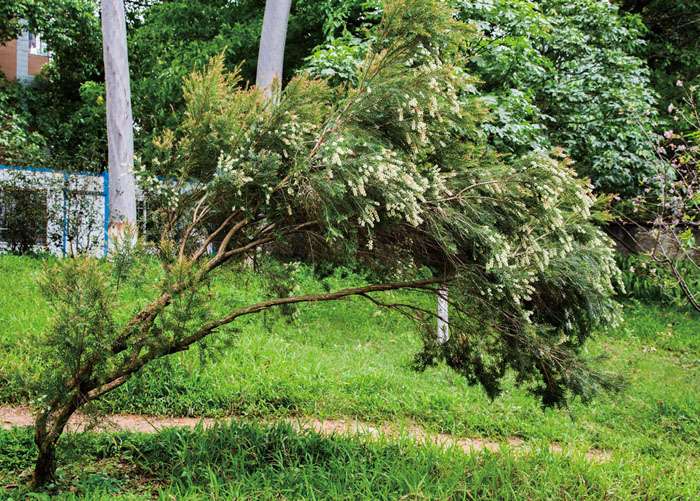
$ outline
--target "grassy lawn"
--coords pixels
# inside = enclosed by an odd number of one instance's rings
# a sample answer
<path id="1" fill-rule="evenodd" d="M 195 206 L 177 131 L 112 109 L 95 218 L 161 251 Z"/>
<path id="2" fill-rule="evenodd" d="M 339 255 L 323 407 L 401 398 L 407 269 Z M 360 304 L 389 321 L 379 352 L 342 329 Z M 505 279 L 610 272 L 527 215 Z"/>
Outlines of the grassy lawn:
<path id="1" fill-rule="evenodd" d="M 624 325 L 600 333 L 588 348 L 589 356 L 608 355 L 597 364 L 629 376 L 629 387 L 619 395 L 602 397 L 587 406 L 574 402 L 569 409 L 542 410 L 536 401 L 507 382 L 502 396 L 491 402 L 483 391 L 441 366 L 419 374 L 408 367 L 420 344 L 409 322 L 399 315 L 379 310 L 372 303 L 358 299 L 300 307 L 292 319 L 272 312 L 245 320 L 212 340 L 207 350 L 192 350 L 153 365 L 101 403 L 105 411 L 174 415 L 237 415 L 272 419 L 282 416 L 338 417 L 420 424 L 429 430 L 501 439 L 514 435 L 533 442 L 541 452 L 522 456 L 510 452 L 471 454 L 414 445 L 410 441 L 365 443 L 355 439 L 298 434 L 289 428 L 236 424 L 208 431 L 166 431 L 155 437 L 132 434 L 79 436 L 63 439 L 64 475 L 61 486 L 71 495 L 150 497 L 154 488 L 162 498 L 208 499 L 210 491 L 226 497 L 431 498 L 582 499 L 693 499 L 700 491 L 700 481 L 695 473 L 700 466 L 700 317 L 687 311 L 626 302 Z M 34 337 L 46 328 L 50 313 L 33 282 L 43 263 L 37 259 L 0 256 L 0 400 L 10 404 L 26 401 L 21 382 L 40 364 L 33 352 Z M 212 283 L 210 304 L 222 313 L 263 294 L 258 276 L 230 271 Z M 30 433 L 17 430 L 0 433 L 0 484 L 14 483 L 33 455 Z M 548 441 L 558 441 L 577 451 L 593 446 L 612 451 L 611 462 L 592 465 L 580 457 L 564 458 L 546 451 Z M 337 273 L 320 284 L 301 273 L 298 285 L 303 292 L 354 285 L 361 279 Z M 147 287 L 132 282 L 119 295 L 124 318 L 150 296 Z"/>

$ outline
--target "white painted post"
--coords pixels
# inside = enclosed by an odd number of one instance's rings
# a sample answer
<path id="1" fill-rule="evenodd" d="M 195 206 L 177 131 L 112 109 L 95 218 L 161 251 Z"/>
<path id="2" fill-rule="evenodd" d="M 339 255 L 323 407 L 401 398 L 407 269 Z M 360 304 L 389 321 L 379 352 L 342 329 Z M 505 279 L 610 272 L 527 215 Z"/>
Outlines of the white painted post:
<path id="1" fill-rule="evenodd" d="M 24 28 L 17 39 L 16 45 L 17 49 L 16 56 L 16 79 L 19 81 L 25 80 L 30 80 L 28 69 L 29 41 L 29 34 Z M 22 20 L 21 25 L 26 26 L 26 21 Z M 8 79 L 13 76 L 8 75 Z"/>
<path id="2" fill-rule="evenodd" d="M 448 306 L 448 288 L 447 284 L 441 284 L 438 289 L 438 304 L 437 335 L 438 343 L 441 345 L 445 343 L 449 340 L 449 329 Z"/>
<path id="3" fill-rule="evenodd" d="M 136 218 L 135 183 L 133 171 L 133 130 L 130 94 L 130 82 L 127 49 L 125 16 L 123 0 L 101 0 L 103 40 L 103 51 L 105 70 L 109 173 L 109 207 L 110 211 L 109 232 L 110 238 L 119 238 L 127 224 L 133 225 L 135 231 Z"/>

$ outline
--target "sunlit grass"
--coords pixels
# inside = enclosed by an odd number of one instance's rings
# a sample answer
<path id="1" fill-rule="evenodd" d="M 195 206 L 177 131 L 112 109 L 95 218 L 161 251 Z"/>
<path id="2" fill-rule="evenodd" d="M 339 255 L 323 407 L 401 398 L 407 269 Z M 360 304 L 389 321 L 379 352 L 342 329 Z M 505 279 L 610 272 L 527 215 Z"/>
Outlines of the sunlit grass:
<path id="1" fill-rule="evenodd" d="M 614 484 L 628 474 L 633 485 L 645 485 L 660 472 L 671 478 L 697 466 L 700 449 L 700 318 L 689 312 L 638 303 L 625 304 L 625 323 L 616 329 L 600 333 L 587 347 L 590 356 L 607 355 L 598 365 L 627 375 L 629 384 L 623 394 L 603 396 L 586 406 L 574 401 L 569 409 L 542 410 L 537 401 L 506 381 L 502 396 L 491 402 L 480 388 L 469 386 L 463 378 L 440 366 L 418 374 L 409 365 L 420 344 L 411 324 L 399 315 L 384 311 L 362 298 L 333 303 L 320 303 L 301 307 L 292 319 L 273 312 L 248 319 L 215 336 L 207 350 L 194 350 L 151 365 L 101 404 L 106 411 L 175 415 L 237 415 L 273 419 L 283 416 L 306 416 L 415 423 L 434 431 L 502 439 L 513 435 L 529 440 L 560 442 L 582 448 L 593 446 L 612 451 L 615 465 L 606 465 L 601 476 Z M 21 389 L 23 376 L 31 373 L 41 362 L 31 357 L 35 336 L 46 328 L 50 313 L 34 282 L 42 263 L 36 259 L 1 256 L 0 261 L 0 324 L 3 330 L 0 345 L 0 396 L 6 403 L 27 400 Z M 257 276 L 229 271 L 211 285 L 211 307 L 221 314 L 262 295 Z M 357 276 L 336 274 L 320 284 L 307 274 L 300 275 L 298 284 L 303 291 L 354 285 L 361 281 Z M 124 318 L 148 297 L 148 289 L 133 284 L 121 292 L 121 311 Z M 519 459 L 514 467 L 518 475 L 531 475 L 536 459 Z M 492 458 L 494 473 L 515 459 L 501 456 Z M 187 497 L 206 487 L 204 481 L 196 487 L 187 487 Z M 271 496 L 281 493 L 268 485 L 261 492 Z M 552 459 L 550 474 L 565 466 Z M 568 473 L 560 472 L 561 480 L 571 487 Z M 538 488 L 550 481 L 538 477 Z M 457 489 L 456 496 L 470 498 Z M 618 484 L 615 493 L 626 493 Z"/>

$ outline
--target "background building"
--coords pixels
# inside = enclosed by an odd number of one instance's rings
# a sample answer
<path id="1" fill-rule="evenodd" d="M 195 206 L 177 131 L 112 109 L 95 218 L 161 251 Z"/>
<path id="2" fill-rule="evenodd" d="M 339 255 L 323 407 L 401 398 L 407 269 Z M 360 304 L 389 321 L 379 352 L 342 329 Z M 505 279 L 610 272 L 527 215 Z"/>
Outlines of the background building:
<path id="1" fill-rule="evenodd" d="M 49 62 L 50 56 L 46 47 L 39 35 L 24 31 L 17 39 L 0 46 L 0 70 L 8 80 L 23 80 L 30 79 L 39 74 L 43 66 Z"/>

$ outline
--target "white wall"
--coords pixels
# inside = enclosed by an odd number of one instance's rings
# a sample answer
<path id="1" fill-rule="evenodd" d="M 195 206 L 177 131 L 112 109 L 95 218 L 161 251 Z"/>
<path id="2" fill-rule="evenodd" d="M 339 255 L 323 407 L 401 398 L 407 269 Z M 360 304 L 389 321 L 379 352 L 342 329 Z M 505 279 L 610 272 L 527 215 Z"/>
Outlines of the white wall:
<path id="1" fill-rule="evenodd" d="M 79 252 L 85 252 L 98 256 L 103 256 L 105 251 L 105 194 L 104 177 L 95 175 L 83 175 L 71 174 L 67 176 L 62 172 L 0 168 L 0 185 L 7 183 L 14 187 L 43 191 L 46 193 L 47 212 L 49 216 L 46 228 L 46 245 L 37 245 L 35 250 L 46 250 L 56 255 L 68 255 Z M 0 241 L 0 249 L 7 249 L 7 244 Z M 64 193 L 63 185 L 68 179 L 68 190 Z"/>

